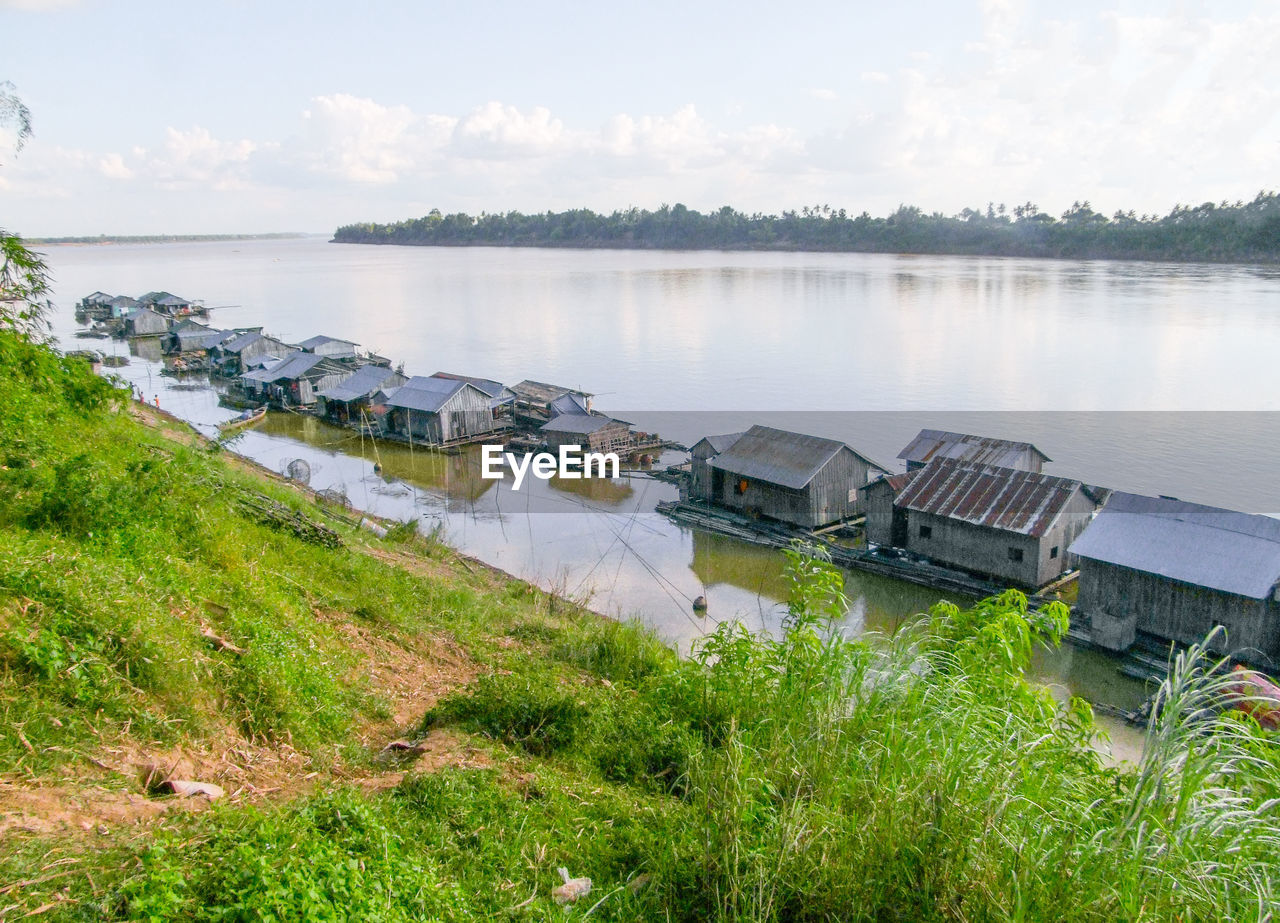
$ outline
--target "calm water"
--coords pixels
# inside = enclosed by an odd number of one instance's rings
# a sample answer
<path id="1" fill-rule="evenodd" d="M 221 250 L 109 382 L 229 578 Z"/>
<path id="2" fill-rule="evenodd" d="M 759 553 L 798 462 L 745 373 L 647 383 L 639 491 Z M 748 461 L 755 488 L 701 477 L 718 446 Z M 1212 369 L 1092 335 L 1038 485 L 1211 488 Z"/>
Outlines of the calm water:
<path id="1" fill-rule="evenodd" d="M 764 422 L 842 439 L 891 467 L 898 451 L 923 425 L 1032 440 L 1055 460 L 1048 470 L 1116 488 L 1169 495 L 1257 512 L 1279 512 L 1275 458 L 1280 457 L 1280 272 L 1274 269 L 841 254 L 512 250 L 366 247 L 306 240 L 48 248 L 60 311 L 56 328 L 66 344 L 125 350 L 123 344 L 71 340 L 73 301 L 93 290 L 131 294 L 162 288 L 215 305 L 215 326 L 261 325 L 287 341 L 322 333 L 354 340 L 424 375 L 441 369 L 508 381 L 533 378 L 594 391 L 597 407 L 683 442 Z M 277 416 L 238 440 L 236 449 L 277 470 L 299 456 L 311 464 L 313 486 L 341 489 L 361 508 L 442 528 L 456 546 L 518 575 L 587 597 L 601 610 L 640 617 L 682 645 L 706 629 L 688 608 L 691 596 L 707 595 L 713 619 L 737 617 L 766 630 L 777 629 L 782 591 L 777 553 L 678 527 L 651 511 L 675 489 L 643 476 L 608 484 L 528 482 L 521 491 L 479 479 L 476 459 L 379 447 L 384 477 L 373 475 L 374 448 L 311 419 Z M 889 629 L 933 601 L 935 593 L 853 573 L 851 626 Z M 1141 693 L 1102 658 L 1069 649 L 1039 664 L 1044 678 L 1099 699 L 1129 706 Z M 169 409 L 209 429 L 230 416 L 211 393 L 159 377 L 156 364 L 137 357 L 123 373 Z"/>

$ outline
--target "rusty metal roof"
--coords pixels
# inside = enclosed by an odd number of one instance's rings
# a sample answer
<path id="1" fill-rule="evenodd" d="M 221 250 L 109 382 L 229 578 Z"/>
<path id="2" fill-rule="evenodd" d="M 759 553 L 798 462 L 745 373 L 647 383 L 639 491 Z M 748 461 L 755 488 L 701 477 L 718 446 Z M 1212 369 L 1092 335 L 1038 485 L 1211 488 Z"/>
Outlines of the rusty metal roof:
<path id="1" fill-rule="evenodd" d="M 914 511 L 940 516 L 990 528 L 1038 537 L 1044 535 L 1074 494 L 1084 486 L 1079 481 L 1017 469 L 986 465 L 977 465 L 945 458 L 936 460 L 919 470 L 895 501 L 895 505 Z"/>
<path id="2" fill-rule="evenodd" d="M 867 485 L 869 488 L 883 483 L 889 487 L 895 497 L 913 480 L 918 471 L 910 471 L 908 472 L 881 476 Z"/>
<path id="3" fill-rule="evenodd" d="M 1039 455 L 1042 461 L 1052 461 L 1049 457 L 1031 443 L 929 429 L 922 429 L 915 438 L 897 457 L 906 461 L 925 464 L 937 458 L 949 458 L 972 463 L 1013 468 L 1023 468 L 1031 454 Z"/>
<path id="4" fill-rule="evenodd" d="M 710 466 L 741 476 L 796 489 L 803 489 L 825 465 L 842 450 L 847 450 L 879 472 L 886 470 L 842 442 L 755 425 L 723 452 L 709 461 Z M 860 487 L 864 485 L 854 484 L 850 487 Z"/>

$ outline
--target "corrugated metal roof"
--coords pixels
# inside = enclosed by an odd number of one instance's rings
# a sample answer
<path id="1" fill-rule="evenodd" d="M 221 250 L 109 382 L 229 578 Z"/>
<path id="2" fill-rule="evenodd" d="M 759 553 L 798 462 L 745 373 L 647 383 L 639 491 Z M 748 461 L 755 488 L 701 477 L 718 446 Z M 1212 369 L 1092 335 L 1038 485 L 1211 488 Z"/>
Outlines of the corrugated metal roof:
<path id="1" fill-rule="evenodd" d="M 585 397 L 590 397 L 590 394 L 579 390 L 531 380 L 525 380 L 509 387 L 519 400 L 534 404 L 547 404 L 556 398 L 567 393 L 579 394 Z"/>
<path id="2" fill-rule="evenodd" d="M 709 465 L 741 476 L 796 489 L 804 488 L 822 468 L 843 449 L 847 449 L 874 468 L 881 471 L 885 469 L 841 442 L 814 436 L 779 430 L 756 424 L 740 437 L 726 450 L 709 460 Z"/>
<path id="3" fill-rule="evenodd" d="M 713 454 L 719 454 L 725 451 L 734 445 L 744 434 L 743 432 L 703 436 L 692 448 L 695 448 L 702 443 L 706 442 L 710 448 Z"/>
<path id="4" fill-rule="evenodd" d="M 506 389 L 502 383 L 493 380 L 438 371 L 430 377 L 441 379 L 466 382 L 472 384 L 491 398 L 499 398 Z"/>
<path id="5" fill-rule="evenodd" d="M 325 357 L 310 353 L 297 352 L 290 355 L 273 364 L 246 374 L 242 376 L 245 380 L 260 381 L 269 383 L 278 381 L 296 379 L 308 372 L 321 362 L 325 361 Z"/>
<path id="6" fill-rule="evenodd" d="M 317 347 L 331 343 L 339 343 L 350 346 L 354 349 L 358 344 L 354 342 L 338 338 L 322 335 L 316 335 L 298 344 L 298 347 L 304 350 L 313 350 Z"/>
<path id="7" fill-rule="evenodd" d="M 226 341 L 221 345 L 224 351 L 232 353 L 237 353 L 241 351 L 246 347 L 264 337 L 260 332 L 244 332 Z"/>
<path id="8" fill-rule="evenodd" d="M 555 399 L 549 403 L 548 410 L 553 418 L 563 414 L 586 415 L 590 413 L 587 399 L 575 393 L 566 393 Z"/>
<path id="9" fill-rule="evenodd" d="M 475 387 L 467 382 L 423 376 L 414 376 L 407 383 L 387 393 L 386 406 L 426 412 L 435 412 L 452 397 L 464 388 Z"/>
<path id="10" fill-rule="evenodd" d="M 558 432 L 585 435 L 596 432 L 608 424 L 622 421 L 615 421 L 606 415 L 598 414 L 561 414 L 540 427 L 541 432 Z"/>
<path id="11" fill-rule="evenodd" d="M 1142 571 L 1185 583 L 1255 599 L 1265 599 L 1280 581 L 1280 520 L 1179 501 L 1117 492 L 1069 549 L 1080 557 Z"/>
<path id="12" fill-rule="evenodd" d="M 876 479 L 866 486 L 870 487 L 879 484 L 886 484 L 890 489 L 895 497 L 909 484 L 918 472 L 915 471 L 889 475 L 884 475 Z"/>
<path id="13" fill-rule="evenodd" d="M 1045 461 L 1051 461 L 1047 455 L 1030 443 L 928 429 L 922 429 L 912 442 L 899 453 L 898 458 L 906 461 L 926 464 L 937 458 L 949 458 L 973 463 L 1006 467 L 1017 467 L 1028 451 L 1037 454 Z"/>
<path id="14" fill-rule="evenodd" d="M 1039 537 L 1048 530 L 1076 491 L 1084 486 L 1078 481 L 1018 469 L 969 463 L 947 459 L 937 459 L 918 471 L 896 499 L 895 505 L 909 510 L 945 517 L 995 529 Z"/>
<path id="15" fill-rule="evenodd" d="M 391 379 L 399 375 L 394 369 L 372 365 L 366 365 L 358 369 L 348 378 L 339 384 L 319 392 L 318 395 L 330 400 L 346 402 L 354 401 L 367 397 L 382 387 Z"/>

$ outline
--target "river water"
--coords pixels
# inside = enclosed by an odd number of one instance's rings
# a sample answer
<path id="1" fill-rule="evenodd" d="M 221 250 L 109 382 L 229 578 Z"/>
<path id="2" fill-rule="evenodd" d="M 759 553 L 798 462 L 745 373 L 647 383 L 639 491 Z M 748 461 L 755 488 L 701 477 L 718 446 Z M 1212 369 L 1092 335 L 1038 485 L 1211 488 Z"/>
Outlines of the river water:
<path id="1" fill-rule="evenodd" d="M 1034 441 L 1055 460 L 1045 470 L 1106 486 L 1266 513 L 1280 513 L 1276 458 L 1280 457 L 1280 270 L 1272 268 L 884 255 L 374 247 L 299 240 L 48 247 L 55 282 L 56 331 L 65 346 L 127 351 L 125 344 L 75 340 L 72 305 L 91 290 L 131 294 L 162 288 L 213 306 L 216 327 L 260 325 L 289 342 L 321 333 L 353 340 L 423 375 L 442 370 L 513 382 L 531 377 L 594 392 L 597 408 L 688 445 L 706 433 L 737 431 L 758 422 L 841 439 L 893 469 L 898 451 L 924 426 Z M 758 630 L 777 630 L 785 590 L 779 553 L 675 525 L 652 511 L 675 488 L 642 475 L 605 483 L 526 481 L 521 490 L 480 478 L 478 459 L 373 445 L 311 418 L 276 415 L 236 440 L 235 449 L 278 471 L 298 457 L 310 463 L 313 487 L 340 489 L 359 507 L 393 518 L 416 517 L 460 549 L 527 579 L 576 595 L 603 612 L 640 619 L 683 648 L 720 618 L 739 618 Z M 1144 693 L 1104 656 L 1068 649 L 1039 659 L 1036 673 L 1058 691 L 1130 708 Z M 889 630 L 935 601 L 936 593 L 892 580 L 849 573 L 850 628 Z M 135 356 L 120 372 L 148 395 L 208 432 L 230 416 L 210 389 L 159 376 L 156 357 Z M 709 598 L 709 616 L 696 617 L 688 604 L 698 594 Z"/>

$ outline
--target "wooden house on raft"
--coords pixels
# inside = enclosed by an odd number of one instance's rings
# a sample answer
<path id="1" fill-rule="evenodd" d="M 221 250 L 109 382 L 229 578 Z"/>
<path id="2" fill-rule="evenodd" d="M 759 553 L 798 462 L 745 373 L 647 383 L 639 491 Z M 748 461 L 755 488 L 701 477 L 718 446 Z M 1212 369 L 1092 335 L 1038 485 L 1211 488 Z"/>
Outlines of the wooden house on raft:
<path id="1" fill-rule="evenodd" d="M 354 361 L 357 357 L 357 344 L 351 341 L 322 335 L 317 335 L 295 345 L 303 351 L 336 360 L 345 360 Z"/>
<path id="2" fill-rule="evenodd" d="M 513 392 L 503 384 L 497 381 L 478 377 L 439 371 L 430 377 L 448 380 L 468 382 L 483 391 L 490 399 L 490 405 L 495 421 L 506 421 L 510 420 L 516 397 Z"/>
<path id="3" fill-rule="evenodd" d="M 1044 463 L 1052 460 L 1031 443 L 929 429 L 922 429 L 912 442 L 907 445 L 897 457 L 906 462 L 907 471 L 919 470 L 935 459 L 944 458 L 971 463 L 1040 472 Z"/>
<path id="4" fill-rule="evenodd" d="M 591 394 L 575 389 L 529 380 L 525 380 L 509 387 L 514 397 L 514 411 L 516 416 L 539 424 L 549 420 L 558 413 L 570 412 L 564 407 L 558 411 L 552 407 L 553 402 L 568 395 L 572 395 L 579 399 L 581 411 L 589 413 Z"/>
<path id="5" fill-rule="evenodd" d="M 250 399 L 283 406 L 309 406 L 315 403 L 318 392 L 338 385 L 352 376 L 354 372 L 350 367 L 325 357 L 309 353 L 296 352 L 278 361 L 241 375 L 239 380 L 246 396 Z"/>
<path id="6" fill-rule="evenodd" d="M 317 392 L 318 408 L 324 416 L 336 423 L 372 424 L 375 418 L 372 407 L 375 395 L 380 391 L 390 391 L 403 385 L 408 381 L 407 377 L 393 369 L 377 365 L 364 365 L 343 381 Z"/>
<path id="7" fill-rule="evenodd" d="M 124 324 L 124 332 L 127 337 L 161 337 L 167 334 L 171 323 L 171 319 L 146 307 L 136 309 L 126 317 Z"/>
<path id="8" fill-rule="evenodd" d="M 244 330 L 218 344 L 211 350 L 211 358 L 216 369 L 225 377 L 237 377 L 270 360 L 279 361 L 299 350 L 273 337 L 263 334 L 260 328 Z"/>
<path id="9" fill-rule="evenodd" d="M 1021 470 L 940 459 L 913 473 L 894 503 L 906 513 L 906 550 L 934 561 L 987 579 L 1033 590 L 1056 579 L 1074 566 L 1074 559 L 1067 551 L 1111 493 L 1070 479 Z"/>
<path id="10" fill-rule="evenodd" d="M 439 446 L 463 444 L 476 441 L 494 432 L 496 428 L 487 394 L 469 382 L 422 376 L 414 376 L 401 386 L 390 390 L 380 389 L 373 397 L 373 410 L 384 433 L 410 439 L 416 443 Z"/>
<path id="11" fill-rule="evenodd" d="M 903 548 L 907 547 L 907 511 L 896 503 L 899 496 L 915 475 L 915 471 L 881 476 L 863 488 L 863 508 L 866 515 L 865 534 L 868 542 L 876 545 Z"/>
<path id="12" fill-rule="evenodd" d="M 690 448 L 690 479 L 689 494 L 692 499 L 711 500 L 711 469 L 709 463 L 710 459 L 729 449 L 744 433 L 740 432 L 728 434 L 704 436 Z"/>
<path id="13" fill-rule="evenodd" d="M 1200 642 L 1218 625 L 1227 632 L 1217 640 L 1217 647 L 1238 657 L 1274 669 L 1280 665 L 1280 520 L 1164 498 L 1155 498 L 1117 492 L 1069 550 L 1080 560 L 1078 610 L 1091 619 L 1093 641 L 1114 651 L 1130 647 L 1138 633 L 1187 644 Z"/>
<path id="14" fill-rule="evenodd" d="M 762 516 L 805 528 L 815 528 L 852 517 L 860 512 L 859 488 L 886 470 L 843 442 L 756 425 L 732 442 L 730 446 L 707 460 L 709 476 L 700 482 L 705 493 L 696 499 L 706 500 L 747 515 Z"/>
<path id="15" fill-rule="evenodd" d="M 616 453 L 620 456 L 627 456 L 635 447 L 636 441 L 629 423 L 600 414 L 565 413 L 556 416 L 538 429 L 550 451 L 558 453 L 562 446 L 578 446 L 583 452 Z"/>

